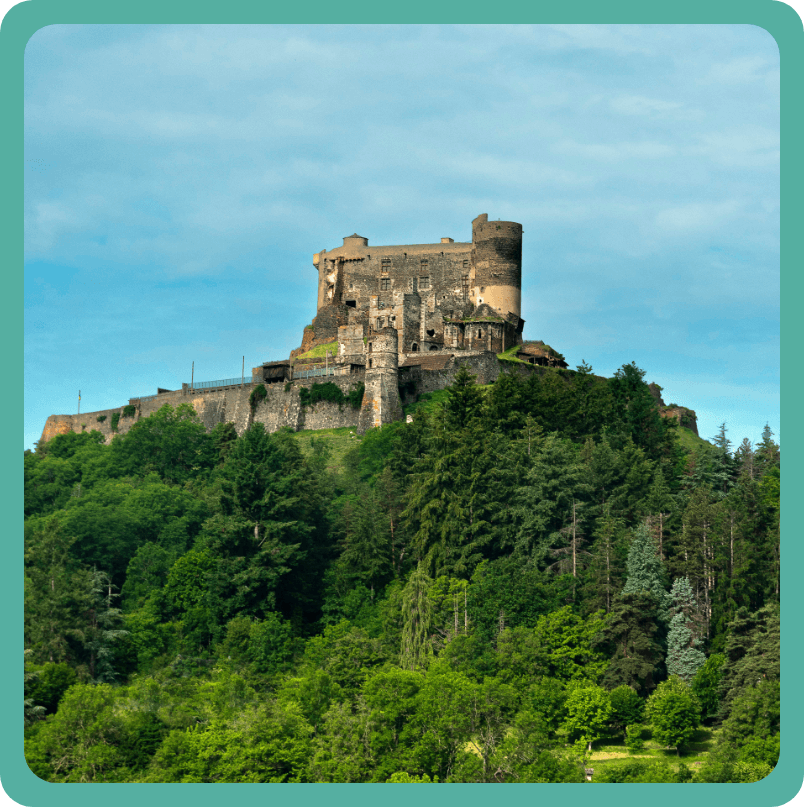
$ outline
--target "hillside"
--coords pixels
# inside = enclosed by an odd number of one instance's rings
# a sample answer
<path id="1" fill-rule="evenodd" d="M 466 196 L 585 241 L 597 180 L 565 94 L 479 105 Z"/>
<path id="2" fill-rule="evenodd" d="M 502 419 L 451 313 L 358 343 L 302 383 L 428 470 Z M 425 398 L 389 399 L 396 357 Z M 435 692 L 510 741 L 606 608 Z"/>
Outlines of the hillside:
<path id="1" fill-rule="evenodd" d="M 351 428 L 269 433 L 261 422 L 240 433 L 226 421 L 207 431 L 192 406 L 163 407 L 106 444 L 100 432 L 62 433 L 25 455 L 25 754 L 35 775 L 52 782 L 590 782 L 752 782 L 769 774 L 779 754 L 779 449 L 767 427 L 760 445 L 733 450 L 724 430 L 711 445 L 660 413 L 662 405 L 635 365 L 624 365 L 611 380 L 550 366 L 528 374 L 505 373 L 482 387 L 463 369 L 447 389 L 421 395 L 400 420 L 357 436 Z"/>

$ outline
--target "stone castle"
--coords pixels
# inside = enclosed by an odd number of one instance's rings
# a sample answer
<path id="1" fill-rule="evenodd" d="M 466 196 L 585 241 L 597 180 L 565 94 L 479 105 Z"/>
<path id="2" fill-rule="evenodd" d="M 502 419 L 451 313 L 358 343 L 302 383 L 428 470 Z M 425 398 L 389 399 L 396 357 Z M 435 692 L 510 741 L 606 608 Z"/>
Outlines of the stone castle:
<path id="1" fill-rule="evenodd" d="M 317 312 L 311 325 L 305 328 L 301 347 L 293 351 L 287 360 L 267 362 L 253 369 L 250 377 L 184 384 L 180 390 L 159 389 L 156 394 L 131 399 L 128 405 L 98 412 L 49 416 L 41 438 L 44 442 L 59 433 L 100 430 L 109 441 L 117 433 L 124 433 L 138 420 L 169 404 L 190 403 L 208 429 L 222 422 L 232 422 L 239 435 L 257 421 L 270 430 L 354 427 L 358 433 L 402 418 L 402 406 L 423 394 L 450 386 L 460 366 L 465 364 L 481 384 L 492 383 L 502 371 L 498 355 L 518 346 L 516 364 L 505 364 L 523 373 L 534 370 L 529 365 L 566 367 L 563 357 L 542 343 L 523 343 L 521 314 L 522 226 L 516 222 L 490 221 L 485 213 L 472 222 L 472 242 L 457 242 L 446 236 L 439 243 L 395 246 L 374 246 L 357 233 L 343 239 L 343 246 L 314 254 L 313 262 L 318 274 Z M 360 409 L 329 399 L 312 404 L 302 391 L 322 382 L 334 384 L 345 395 L 363 390 Z M 259 386 L 264 395 L 252 395 Z"/>

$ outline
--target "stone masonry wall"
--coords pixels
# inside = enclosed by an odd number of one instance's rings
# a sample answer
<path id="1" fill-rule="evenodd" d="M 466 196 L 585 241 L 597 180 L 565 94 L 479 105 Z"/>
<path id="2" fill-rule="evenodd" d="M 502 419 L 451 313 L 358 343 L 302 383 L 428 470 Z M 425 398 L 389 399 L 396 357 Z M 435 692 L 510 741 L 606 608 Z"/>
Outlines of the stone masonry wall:
<path id="1" fill-rule="evenodd" d="M 187 402 L 193 407 L 206 429 L 210 430 L 219 423 L 232 421 L 239 436 L 254 423 L 261 422 L 270 433 L 289 426 L 293 431 L 357 426 L 359 410 L 348 404 L 340 405 L 329 402 L 318 402 L 312 406 L 302 407 L 299 392 L 300 388 L 327 381 L 334 383 L 347 395 L 362 379 L 352 376 L 334 377 L 294 381 L 287 392 L 283 383 L 266 384 L 267 397 L 252 410 L 249 399 L 252 391 L 258 385 L 253 383 L 209 390 L 189 390 L 166 393 L 137 405 L 137 412 L 134 418 L 120 417 L 117 434 L 126 434 L 137 421 L 154 413 L 167 403 L 174 407 Z M 96 430 L 101 432 L 108 444 L 115 435 L 111 429 L 111 417 L 114 412 L 122 413 L 123 407 L 74 415 L 51 415 L 46 422 L 41 439 L 45 442 L 58 434 Z M 106 420 L 98 422 L 96 417 L 104 415 Z"/>

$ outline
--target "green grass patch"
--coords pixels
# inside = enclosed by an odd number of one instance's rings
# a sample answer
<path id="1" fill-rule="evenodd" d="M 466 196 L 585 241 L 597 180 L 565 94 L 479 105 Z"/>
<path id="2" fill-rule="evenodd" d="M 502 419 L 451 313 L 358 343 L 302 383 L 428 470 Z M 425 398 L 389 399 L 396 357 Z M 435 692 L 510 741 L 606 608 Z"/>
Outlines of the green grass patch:
<path id="1" fill-rule="evenodd" d="M 335 341 L 315 347 L 303 354 L 295 358 L 294 362 L 300 359 L 314 359 L 318 358 L 323 359 L 326 357 L 326 352 L 329 351 L 332 358 L 338 354 L 338 343 L 336 339 Z"/>
<path id="2" fill-rule="evenodd" d="M 497 355 L 498 359 L 504 361 L 508 361 L 518 363 L 527 363 L 516 357 L 522 345 L 516 345 Z"/>
<path id="3" fill-rule="evenodd" d="M 405 416 L 410 415 L 415 416 L 424 412 L 430 414 L 434 414 L 440 410 L 445 402 L 450 396 L 446 389 L 433 392 L 421 394 L 416 402 L 407 405 L 403 407 L 403 412 Z"/>
<path id="4" fill-rule="evenodd" d="M 607 765 L 626 759 L 664 760 L 676 768 L 682 763 L 690 767 L 696 767 L 704 761 L 710 751 L 714 746 L 718 730 L 702 726 L 698 728 L 690 743 L 684 748 L 680 757 L 674 748 L 665 748 L 651 739 L 645 739 L 644 749 L 635 754 L 630 754 L 625 746 L 622 736 L 603 738 L 593 743 L 591 755 L 588 766 L 594 768 L 596 776 Z M 650 738 L 650 730 L 646 729 L 642 735 L 646 738 Z"/>
<path id="5" fill-rule="evenodd" d="M 701 446 L 705 446 L 709 448 L 713 448 L 712 444 L 705 440 L 697 436 L 692 431 L 680 425 L 676 432 L 679 442 L 684 450 L 689 453 L 693 453 Z"/>
<path id="6" fill-rule="evenodd" d="M 330 455 L 327 465 L 328 470 L 339 473 L 344 470 L 344 456 L 360 442 L 361 437 L 357 435 L 354 427 L 343 427 L 345 428 L 314 430 L 307 430 L 295 432 L 293 436 L 305 456 L 311 456 L 313 440 L 323 440 L 330 451 Z"/>

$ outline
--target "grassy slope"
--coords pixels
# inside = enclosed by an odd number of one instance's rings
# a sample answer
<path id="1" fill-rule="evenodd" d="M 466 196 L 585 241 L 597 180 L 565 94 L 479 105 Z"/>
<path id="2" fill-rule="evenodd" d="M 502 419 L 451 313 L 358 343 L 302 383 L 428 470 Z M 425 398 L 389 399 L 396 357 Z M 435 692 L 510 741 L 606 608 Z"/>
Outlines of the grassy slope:
<path id="1" fill-rule="evenodd" d="M 676 433 L 677 433 L 680 444 L 685 451 L 692 453 L 701 445 L 712 448 L 712 444 L 695 435 L 692 431 L 684 427 L 679 427 Z"/>
<path id="2" fill-rule="evenodd" d="M 295 358 L 294 361 L 301 359 L 308 359 L 317 358 L 324 359 L 327 351 L 329 351 L 332 358 L 338 354 L 338 344 L 337 340 L 326 344 L 315 347 L 303 354 Z"/>
<path id="3" fill-rule="evenodd" d="M 305 456 L 311 454 L 311 439 L 323 439 L 331 450 L 330 458 L 327 466 L 329 470 L 339 472 L 344 471 L 343 461 L 346 453 L 356 446 L 361 439 L 355 432 L 355 428 L 346 427 L 337 429 L 309 430 L 297 432 L 293 434 Z"/>

